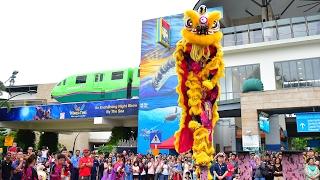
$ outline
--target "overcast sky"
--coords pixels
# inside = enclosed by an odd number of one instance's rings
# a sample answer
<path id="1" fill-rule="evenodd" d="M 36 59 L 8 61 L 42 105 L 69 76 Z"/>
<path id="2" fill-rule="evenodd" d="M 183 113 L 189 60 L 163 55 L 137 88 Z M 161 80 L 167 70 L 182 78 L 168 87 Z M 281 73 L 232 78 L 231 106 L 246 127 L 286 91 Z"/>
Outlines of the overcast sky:
<path id="1" fill-rule="evenodd" d="M 16 81 L 16 85 L 27 84 L 37 84 L 57 82 L 72 74 L 104 70 L 127 67 L 138 67 L 140 58 L 141 26 L 143 20 L 180 13 L 187 9 L 192 9 L 197 0 L 126 0 L 122 1 L 118 0 L 113 1 L 109 0 L 57 0 L 53 1 L 45 0 L 10 0 L 6 1 L 0 1 L 0 81 L 5 81 L 11 74 L 14 69 L 19 71 Z"/>

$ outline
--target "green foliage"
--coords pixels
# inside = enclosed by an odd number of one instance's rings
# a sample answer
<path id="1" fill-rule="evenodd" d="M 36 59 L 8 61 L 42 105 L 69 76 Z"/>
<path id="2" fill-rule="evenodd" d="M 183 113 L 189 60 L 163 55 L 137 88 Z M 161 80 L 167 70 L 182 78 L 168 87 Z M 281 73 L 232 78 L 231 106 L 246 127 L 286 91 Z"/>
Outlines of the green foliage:
<path id="1" fill-rule="evenodd" d="M 38 146 L 39 149 L 43 147 L 43 146 L 47 146 L 51 152 L 57 152 L 58 150 L 58 134 L 54 132 L 43 132 L 45 133 L 41 134 Z"/>
<path id="2" fill-rule="evenodd" d="M 299 137 L 297 138 L 293 138 L 292 141 L 292 147 L 296 150 L 301 150 L 301 151 L 305 150 L 305 149 L 307 146 L 308 145 L 307 138 L 303 138 Z"/>
<path id="3" fill-rule="evenodd" d="M 98 153 L 101 154 L 108 154 L 114 151 L 115 147 L 114 145 L 102 145 L 104 146 L 100 146 L 98 149 Z"/>
<path id="4" fill-rule="evenodd" d="M 28 147 L 35 147 L 35 133 L 31 130 L 18 130 L 16 134 L 16 137 L 15 142 L 17 142 L 18 146 L 19 148 L 20 146 L 23 150 L 27 150 Z"/>
<path id="5" fill-rule="evenodd" d="M 132 134 L 131 133 L 132 129 L 127 127 L 115 127 L 112 129 L 112 133 L 110 139 L 107 144 L 110 145 L 116 145 L 120 139 L 128 139 L 130 138 Z"/>

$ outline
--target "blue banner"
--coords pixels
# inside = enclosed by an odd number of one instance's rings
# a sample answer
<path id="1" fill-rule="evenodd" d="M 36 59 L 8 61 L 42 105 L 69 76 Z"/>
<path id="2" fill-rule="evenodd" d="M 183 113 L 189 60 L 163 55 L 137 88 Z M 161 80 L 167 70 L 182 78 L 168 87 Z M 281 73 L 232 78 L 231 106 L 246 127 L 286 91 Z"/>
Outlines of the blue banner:
<path id="1" fill-rule="evenodd" d="M 297 132 L 320 132 L 320 113 L 318 112 L 312 112 L 308 113 L 297 113 L 296 116 L 297 128 Z"/>
<path id="2" fill-rule="evenodd" d="M 138 115 L 139 99 L 128 99 L 126 100 L 121 100 L 101 101 L 93 102 L 75 103 L 61 104 L 57 104 L 38 106 L 27 106 L 12 108 L 8 113 L 6 108 L 0 109 L 0 121 L 29 121 L 36 120 L 57 119 L 55 120 L 64 119 L 89 118 L 99 117 L 114 116 L 121 116 Z"/>

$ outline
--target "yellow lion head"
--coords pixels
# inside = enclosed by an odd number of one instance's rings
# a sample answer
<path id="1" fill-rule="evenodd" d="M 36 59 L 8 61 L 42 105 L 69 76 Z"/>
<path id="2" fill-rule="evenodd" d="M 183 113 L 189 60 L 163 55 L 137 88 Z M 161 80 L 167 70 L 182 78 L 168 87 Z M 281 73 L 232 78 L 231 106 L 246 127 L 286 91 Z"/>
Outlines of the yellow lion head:
<path id="1" fill-rule="evenodd" d="M 206 13 L 206 7 L 201 5 L 198 11 L 191 10 L 187 10 L 184 15 L 185 22 L 185 26 L 182 30 L 182 36 L 187 42 L 203 46 L 207 46 L 221 41 L 222 37 L 222 33 L 220 31 L 220 27 L 219 20 L 221 19 L 221 15 L 220 12 L 216 11 L 210 12 L 211 13 Z"/>

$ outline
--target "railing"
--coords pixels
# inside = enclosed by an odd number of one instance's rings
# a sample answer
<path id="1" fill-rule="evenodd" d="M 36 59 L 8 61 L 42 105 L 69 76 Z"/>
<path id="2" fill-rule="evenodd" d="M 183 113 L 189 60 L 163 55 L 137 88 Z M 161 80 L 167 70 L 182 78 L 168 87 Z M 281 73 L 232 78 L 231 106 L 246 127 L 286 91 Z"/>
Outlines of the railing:
<path id="1" fill-rule="evenodd" d="M 232 27 L 224 28 L 222 30 L 224 36 L 222 44 L 226 47 L 229 46 L 234 46 L 248 44 L 271 41 L 301 37 L 316 35 L 320 35 L 320 15 L 313 15 L 315 16 L 299 17 L 263 22 Z"/>
<path id="2" fill-rule="evenodd" d="M 240 94 L 242 93 L 238 92 L 222 92 L 220 95 L 219 102 L 217 103 L 221 104 L 225 104 L 236 103 L 240 102 Z"/>

